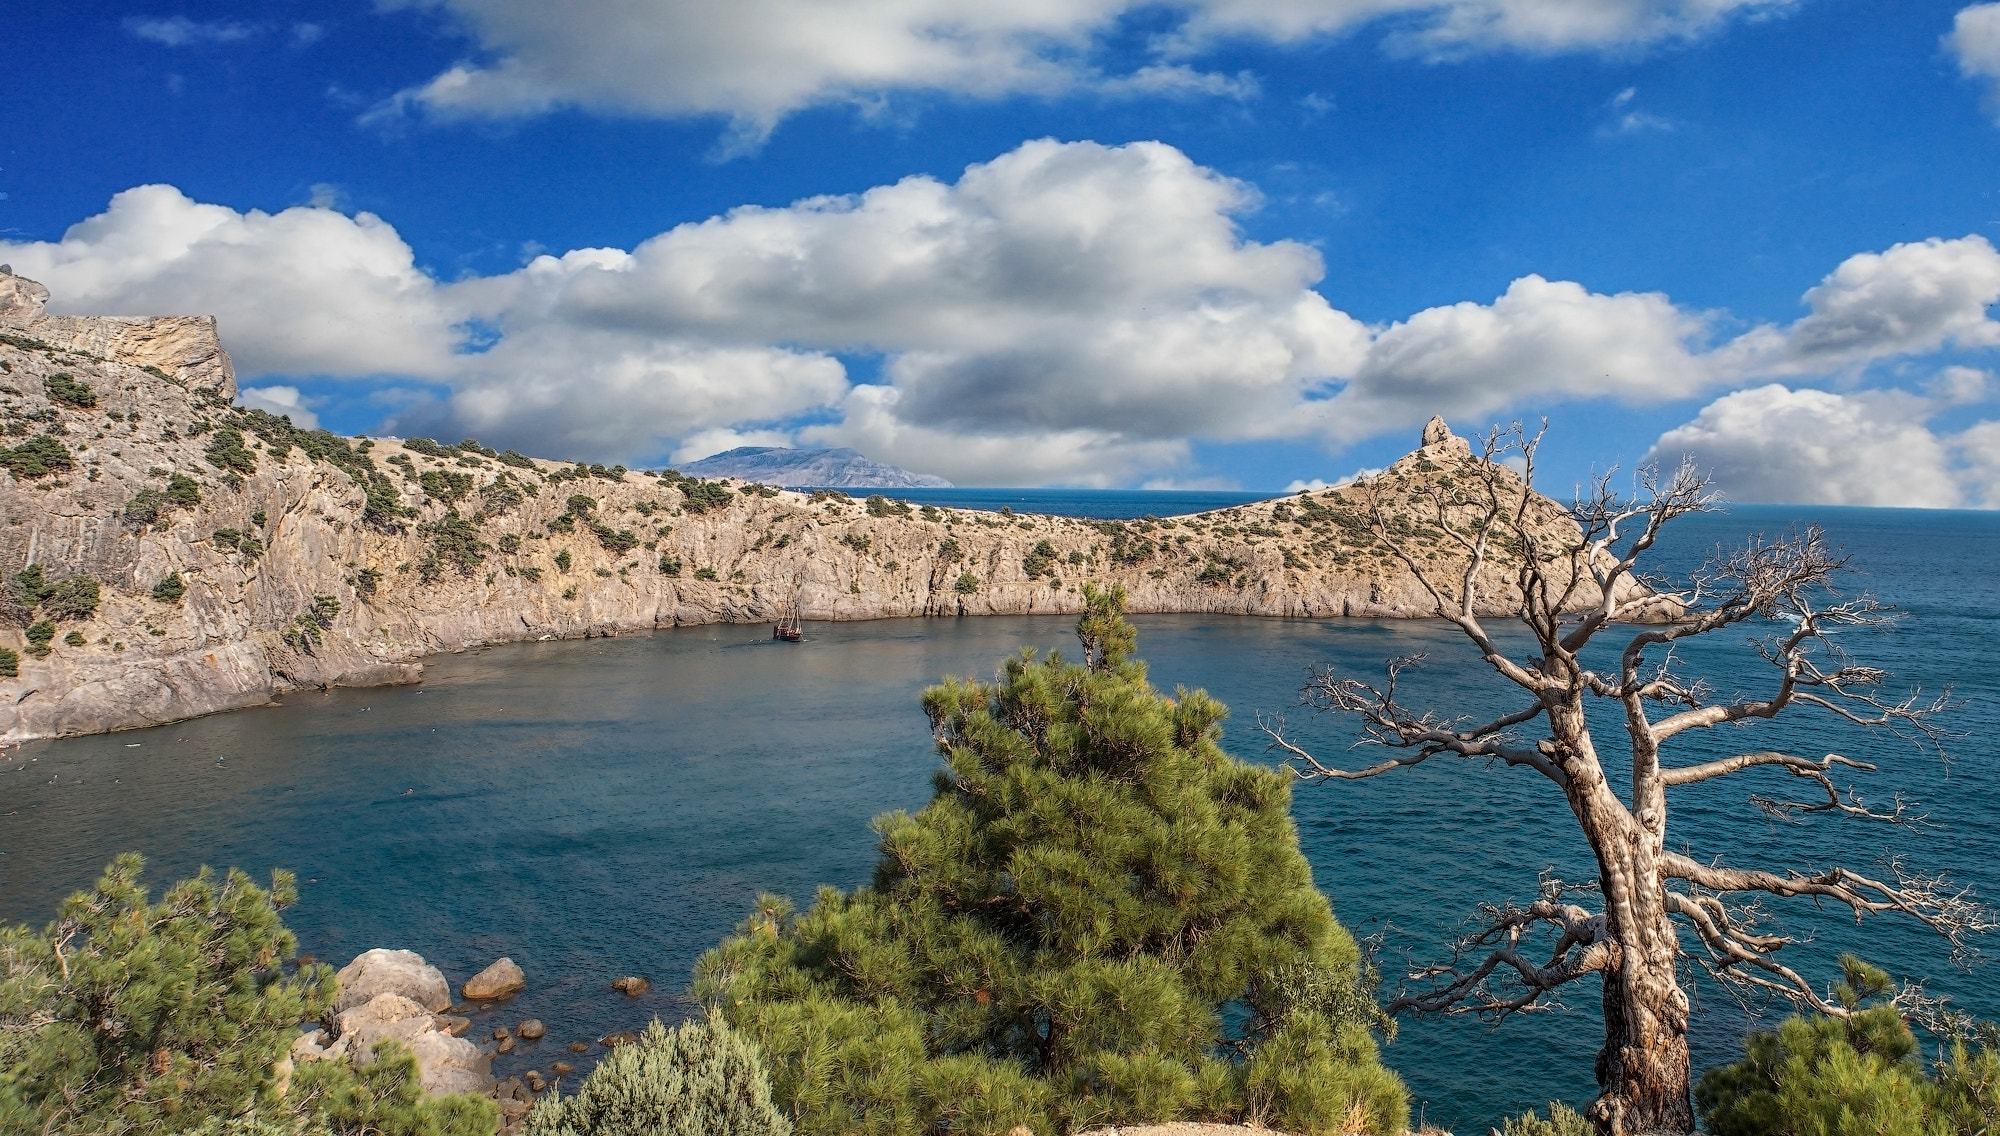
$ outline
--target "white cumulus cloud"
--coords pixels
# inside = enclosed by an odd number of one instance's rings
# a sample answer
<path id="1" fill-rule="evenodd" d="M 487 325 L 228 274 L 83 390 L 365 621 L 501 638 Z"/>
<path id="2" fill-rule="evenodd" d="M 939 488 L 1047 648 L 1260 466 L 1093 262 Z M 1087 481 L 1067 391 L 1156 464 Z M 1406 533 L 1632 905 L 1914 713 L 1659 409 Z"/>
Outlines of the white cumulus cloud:
<path id="1" fill-rule="evenodd" d="M 1598 293 L 1578 282 L 1523 276 L 1490 301 L 1440 305 L 1373 328 L 1334 308 L 1316 288 L 1329 266 L 1302 242 L 1246 240 L 1238 223 L 1258 193 L 1159 142 L 1111 146 L 1038 140 L 966 169 L 954 180 L 919 175 L 854 194 L 737 210 L 670 228 L 630 249 L 594 248 L 536 257 L 517 271 L 445 282 L 428 275 L 387 220 L 330 208 L 334 195 L 273 214 L 195 202 L 168 185 L 130 189 L 53 242 L 0 242 L 0 260 L 51 286 L 56 312 L 216 314 L 247 386 L 273 412 L 307 413 L 302 380 L 370 380 L 393 433 L 477 438 L 545 455 L 633 463 L 770 441 L 853 446 L 874 458 L 967 483 L 1114 485 L 1199 478 L 1192 442 L 1307 441 L 1337 448 L 1386 433 L 1409 433 L 1434 413 L 1474 423 L 1606 397 L 1633 406 L 1718 398 L 1678 439 L 1723 458 L 1755 451 L 1754 422 L 1815 415 L 1851 432 L 1851 453 L 1904 452 L 1908 468 L 1947 471 L 1848 481 L 1834 469 L 1837 494 L 1977 501 L 1975 444 L 1932 433 L 1930 415 L 1994 398 L 1992 376 L 1974 365 L 1934 366 L 1920 396 L 1853 392 L 1871 364 L 2000 345 L 1988 308 L 2000 295 L 2000 254 L 1981 236 L 1913 242 L 1850 257 L 1807 291 L 1800 319 L 1722 338 L 1726 320 L 1651 292 Z M 1809 446 L 1786 460 L 1802 471 L 1818 460 Z M 1798 389 L 1835 379 L 1848 394 Z"/>
<path id="2" fill-rule="evenodd" d="M 1773 384 L 1727 394 L 1704 407 L 1692 421 L 1664 433 L 1647 459 L 1671 463 L 1686 454 L 1713 476 L 1715 486 L 1734 500 L 1868 506 L 1951 507 L 1968 504 L 2000 505 L 2000 423 L 1985 422 L 1956 437 L 1935 433 L 1926 422 L 1941 406 L 1935 401 L 1898 391 L 1834 392 Z"/>
<path id="3" fill-rule="evenodd" d="M 1991 83 L 2000 79 L 2000 3 L 1984 3 L 1968 6 L 1955 15 L 1953 30 L 1943 38 L 1944 47 L 1957 59 L 1960 70 L 1967 77 Z M 1989 90 L 1988 108 L 2000 120 L 2000 99 L 1991 98 Z"/>
<path id="4" fill-rule="evenodd" d="M 1238 97 L 1254 91 L 1244 79 L 1201 74 L 1183 63 L 1215 41 L 1246 38 L 1282 43 L 1337 35 L 1377 21 L 1392 22 L 1391 50 L 1437 59 L 1497 49 L 1539 52 L 1622 49 L 1701 36 L 1737 17 L 1782 12 L 1795 0 L 1193 0 L 1164 10 L 1176 23 L 1156 36 L 1158 60 L 1127 75 L 1103 75 L 1092 63 L 1094 48 L 1127 19 L 1162 12 L 1137 0 L 854 0 L 834 6 L 812 0 L 735 0 L 729 3 L 689 3 L 672 0 L 382 0 L 382 6 L 444 9 L 460 20 L 489 62 L 459 62 L 377 110 L 383 116 L 415 108 L 444 117 L 537 114 L 562 106 L 662 115 L 717 114 L 733 120 L 740 135 L 754 140 L 787 114 L 814 103 L 869 102 L 899 91 L 930 91 L 984 97 L 1026 92 L 1046 94 L 1093 87 L 1117 93 L 1206 93 Z"/>
<path id="5" fill-rule="evenodd" d="M 0 242 L 0 248 L 19 274 L 45 282 L 53 293 L 50 310 L 62 314 L 215 314 L 234 358 L 245 373 L 440 376 L 451 367 L 455 336 L 435 282 L 415 266 L 413 252 L 391 226 L 369 213 L 347 216 L 326 208 L 295 208 L 272 214 L 194 202 L 172 186 L 144 185 L 118 193 L 106 211 L 73 226 L 56 242 Z"/>
<path id="6" fill-rule="evenodd" d="M 176 15 L 169 17 L 127 17 L 121 25 L 134 37 L 173 47 L 179 47 L 205 43 L 227 43 L 247 39 L 257 34 L 259 29 L 254 25 L 231 21 L 196 21 L 184 15 Z"/>
<path id="7" fill-rule="evenodd" d="M 295 426 L 309 430 L 318 427 L 318 417 L 308 406 L 301 391 L 294 385 L 268 385 L 240 389 L 238 401 L 247 408 L 264 410 L 274 415 L 289 416 Z"/>

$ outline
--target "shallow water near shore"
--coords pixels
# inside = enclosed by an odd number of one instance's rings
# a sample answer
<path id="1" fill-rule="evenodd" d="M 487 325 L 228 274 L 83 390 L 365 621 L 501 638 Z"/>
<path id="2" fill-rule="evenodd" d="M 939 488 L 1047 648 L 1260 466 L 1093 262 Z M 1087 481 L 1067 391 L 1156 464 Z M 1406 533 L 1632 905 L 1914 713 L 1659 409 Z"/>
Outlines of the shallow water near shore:
<path id="1" fill-rule="evenodd" d="M 29 745 L 0 762 L 0 920 L 39 923 L 120 850 L 144 851 L 156 887 L 207 864 L 296 871 L 302 899 L 287 915 L 305 950 L 337 963 L 372 945 L 417 949 L 458 983 L 501 954 L 528 971 L 529 991 L 481 1019 L 480 1029 L 540 1016 L 549 1037 L 496 1063 L 499 1071 L 549 1067 L 566 1043 L 688 1012 L 679 999 L 694 960 L 744 916 L 760 890 L 809 903 L 815 886 L 864 883 L 875 858 L 870 816 L 926 802 L 935 761 L 917 694 L 945 674 L 990 675 L 1001 658 L 1026 644 L 1076 655 L 1069 618 L 993 617 L 808 625 L 805 644 L 772 643 L 764 626 L 691 628 L 616 639 L 520 644 L 431 660 L 422 686 L 289 696 L 284 705 L 142 731 Z M 1953 716 L 1955 765 L 1809 718 L 1689 739 L 1682 761 L 1755 745 L 1881 760 L 1883 773 L 1853 778 L 1873 802 L 1907 789 L 1940 828 L 1926 837 L 1853 822 L 1771 823 L 1747 805 L 1749 792 L 1792 789 L 1780 776 L 1712 783 L 1677 800 L 1672 832 L 1698 855 L 1745 866 L 1876 869 L 1892 849 L 2000 899 L 2000 777 L 1992 738 L 2000 731 L 2000 516 L 1879 511 L 1752 509 L 1686 522 L 1671 551 L 1685 565 L 1716 543 L 1815 517 L 1854 553 L 1858 584 L 1906 606 L 1912 622 L 1894 635 L 1847 632 L 1856 653 L 1932 690 L 1950 680 L 1969 702 Z M 1530 900 L 1541 868 L 1587 879 L 1588 858 L 1557 793 L 1532 773 L 1442 761 L 1368 782 L 1295 788 L 1293 812 L 1319 884 L 1356 936 L 1383 935 L 1383 973 L 1393 981 L 1407 957 L 1433 960 L 1479 901 Z M 1295 711 L 1296 689 L 1317 662 L 1367 676 L 1388 656 L 1429 653 L 1412 694 L 1475 714 L 1506 694 L 1455 634 L 1431 622 L 1326 622 L 1197 616 L 1135 617 L 1155 685 L 1204 686 L 1232 708 L 1225 745 L 1242 759 L 1268 762 L 1255 715 L 1281 712 L 1319 753 L 1344 757 L 1349 731 Z M 1407 1023 L 1383 1056 L 1412 1086 L 1413 1110 L 1464 1135 L 1552 1097 L 1587 1100 L 1599 1032 L 1595 987 L 1578 983 L 1564 1012 L 1519 1016 L 1493 1029 L 1473 1019 Z M 1823 983 L 1849 948 L 1985 1017 L 2000 1017 L 1994 971 L 1953 967 L 1940 944 L 1901 921 L 1872 921 L 1860 934 L 1841 912 L 1774 901 L 1789 930 L 1818 939 L 1786 952 Z M 1719 988 L 1693 977 L 1697 1065 L 1733 1058 L 1746 1017 Z M 1725 694 L 1763 688 L 1765 669 L 1736 637 L 1689 654 Z M 651 993 L 630 1001 L 607 987 L 627 972 L 653 978 Z"/>

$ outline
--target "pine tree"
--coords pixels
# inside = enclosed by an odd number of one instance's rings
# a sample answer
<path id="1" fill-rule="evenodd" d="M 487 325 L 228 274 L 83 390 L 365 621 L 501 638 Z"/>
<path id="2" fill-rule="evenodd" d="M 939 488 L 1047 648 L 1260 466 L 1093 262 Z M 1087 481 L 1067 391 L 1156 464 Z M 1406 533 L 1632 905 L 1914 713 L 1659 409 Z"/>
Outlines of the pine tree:
<path id="1" fill-rule="evenodd" d="M 762 1046 L 777 1100 L 804 1136 L 1005 1133 L 1020 1125 L 1047 1136 L 1100 1124 L 1184 1119 L 1253 1120 L 1295 1132 L 1400 1132 L 1408 1114 L 1402 1083 L 1378 1064 L 1371 1029 L 1382 1024 L 1357 947 L 1315 888 L 1288 812 L 1289 782 L 1282 772 L 1234 761 L 1218 745 L 1225 708 L 1200 690 L 1164 697 L 1148 685 L 1120 591 L 1089 590 L 1080 629 L 1088 666 L 1023 653 L 1007 660 L 996 683 L 949 679 L 922 696 L 945 765 L 928 808 L 876 818 L 881 854 L 871 885 L 848 893 L 824 887 L 806 914 L 768 895 L 739 930 L 698 964 L 696 993 Z"/>
<path id="2" fill-rule="evenodd" d="M 169 889 L 156 904 L 141 883 L 142 858 L 128 853 L 115 860 L 92 889 L 69 897 L 45 932 L 0 927 L 0 1134 L 208 1133 L 244 1136 L 286 1131 L 325 1136 L 484 1136 L 497 1126 L 496 1105 L 469 1097 L 423 1098 L 412 1054 L 395 1043 L 364 1071 L 336 1062 L 313 1062 L 286 1079 L 284 1060 L 300 1023 L 323 1016 L 338 987 L 330 967 L 292 965 L 297 943 L 279 913 L 297 898 L 292 875 L 275 871 L 268 892 L 234 869 L 219 880 L 207 869 Z"/>

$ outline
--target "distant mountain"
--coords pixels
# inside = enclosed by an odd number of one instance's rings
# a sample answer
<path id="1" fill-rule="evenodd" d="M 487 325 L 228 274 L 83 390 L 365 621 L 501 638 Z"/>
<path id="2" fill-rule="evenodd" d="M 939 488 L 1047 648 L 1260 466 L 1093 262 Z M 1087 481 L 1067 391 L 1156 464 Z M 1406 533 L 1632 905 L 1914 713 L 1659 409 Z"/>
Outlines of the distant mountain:
<path id="1" fill-rule="evenodd" d="M 950 488 L 953 483 L 938 477 L 920 474 L 873 461 L 851 448 L 800 449 L 777 447 L 739 447 L 678 467 L 686 475 L 715 478 L 728 477 L 782 486 L 816 486 L 850 488 Z"/>

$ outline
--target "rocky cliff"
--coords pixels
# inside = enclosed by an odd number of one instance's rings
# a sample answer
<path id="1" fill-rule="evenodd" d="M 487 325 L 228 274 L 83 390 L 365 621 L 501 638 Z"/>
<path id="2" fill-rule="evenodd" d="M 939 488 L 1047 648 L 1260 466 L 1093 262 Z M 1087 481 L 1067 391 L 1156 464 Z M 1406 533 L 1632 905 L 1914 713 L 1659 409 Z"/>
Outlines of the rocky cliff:
<path id="1" fill-rule="evenodd" d="M 1307 617 L 1427 615 L 1430 598 L 1373 537 L 1350 487 L 1186 517 L 1121 523 L 931 508 L 534 459 L 466 444 L 340 438 L 232 405 L 235 382 L 212 318 L 46 317 L 31 282 L 0 275 L 0 558 L 0 644 L 17 655 L 15 675 L 0 678 L 0 737 L 16 740 L 138 727 L 267 701 L 288 690 L 417 681 L 424 655 L 498 642 L 605 635 L 687 624 L 767 621 L 795 603 L 806 621 L 1078 611 L 1081 583 L 1124 584 L 1134 610 Z M 1439 424 L 1423 447 L 1379 476 L 1397 500 L 1476 459 Z M 1495 573 L 1487 609 L 1511 609 L 1511 586 Z M 1544 523 L 1570 524 L 1551 502 Z"/>

